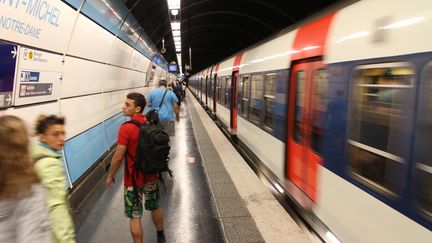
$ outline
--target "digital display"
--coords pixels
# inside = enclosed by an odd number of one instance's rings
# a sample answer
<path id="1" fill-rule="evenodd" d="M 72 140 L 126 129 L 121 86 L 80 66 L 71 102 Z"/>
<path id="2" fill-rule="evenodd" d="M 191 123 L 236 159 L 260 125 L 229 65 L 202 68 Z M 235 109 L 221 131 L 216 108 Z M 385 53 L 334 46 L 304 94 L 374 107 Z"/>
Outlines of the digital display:
<path id="1" fill-rule="evenodd" d="M 169 65 L 169 71 L 172 72 L 177 72 L 177 65 Z"/>

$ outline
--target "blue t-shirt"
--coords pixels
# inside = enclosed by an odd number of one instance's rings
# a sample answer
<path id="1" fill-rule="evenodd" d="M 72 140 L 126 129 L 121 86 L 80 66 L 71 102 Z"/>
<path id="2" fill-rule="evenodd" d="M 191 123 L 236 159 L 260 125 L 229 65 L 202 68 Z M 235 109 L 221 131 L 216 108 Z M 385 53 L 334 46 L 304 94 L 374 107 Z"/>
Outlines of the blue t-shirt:
<path id="1" fill-rule="evenodd" d="M 158 115 L 160 120 L 165 121 L 174 121 L 175 115 L 174 117 L 173 104 L 178 102 L 178 99 L 174 92 L 170 90 L 168 90 L 163 101 L 163 103 L 161 107 L 159 109 L 159 105 L 165 92 L 166 88 L 157 88 L 153 90 L 152 90 L 148 96 L 147 98 L 147 102 L 151 103 L 151 108 L 154 109 L 158 110 Z"/>

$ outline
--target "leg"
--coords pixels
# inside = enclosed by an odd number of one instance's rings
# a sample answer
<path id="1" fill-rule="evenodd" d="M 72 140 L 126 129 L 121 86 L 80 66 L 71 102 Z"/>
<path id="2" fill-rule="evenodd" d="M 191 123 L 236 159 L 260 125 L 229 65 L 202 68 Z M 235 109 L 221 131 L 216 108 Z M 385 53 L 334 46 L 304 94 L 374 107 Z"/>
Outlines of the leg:
<path id="1" fill-rule="evenodd" d="M 163 212 L 161 208 L 160 207 L 151 211 L 152 216 L 152 220 L 157 230 L 158 231 L 162 231 L 164 229 L 163 216 Z"/>
<path id="2" fill-rule="evenodd" d="M 132 238 L 135 243 L 143 243 L 143 231 L 141 223 L 141 219 L 143 210 L 142 199 L 143 193 L 141 188 L 138 192 L 134 192 L 132 187 L 126 188 L 126 186 L 124 190 L 125 212 L 126 216 L 130 219 L 130 230 Z"/>
<path id="3" fill-rule="evenodd" d="M 130 223 L 130 230 L 134 243 L 142 243 L 143 241 L 143 231 L 141 223 L 141 218 L 131 218 Z"/>

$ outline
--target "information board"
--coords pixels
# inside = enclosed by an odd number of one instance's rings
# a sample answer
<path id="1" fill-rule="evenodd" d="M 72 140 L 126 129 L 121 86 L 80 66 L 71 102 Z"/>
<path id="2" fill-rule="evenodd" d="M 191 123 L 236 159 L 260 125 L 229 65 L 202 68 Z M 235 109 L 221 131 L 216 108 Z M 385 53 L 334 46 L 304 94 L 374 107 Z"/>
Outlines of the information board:
<path id="1" fill-rule="evenodd" d="M 4 108 L 12 106 L 13 100 L 13 90 L 15 75 L 15 71 L 19 46 L 0 41 L 0 108 Z"/>

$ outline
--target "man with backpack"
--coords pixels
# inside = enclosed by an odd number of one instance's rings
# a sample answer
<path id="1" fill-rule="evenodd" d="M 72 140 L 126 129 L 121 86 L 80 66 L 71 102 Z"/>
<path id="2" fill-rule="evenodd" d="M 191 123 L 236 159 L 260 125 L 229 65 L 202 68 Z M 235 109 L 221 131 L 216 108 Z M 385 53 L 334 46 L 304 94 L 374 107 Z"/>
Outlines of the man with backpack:
<path id="1" fill-rule="evenodd" d="M 139 123 L 146 124 L 146 118 L 142 113 L 146 103 L 146 99 L 142 94 L 136 93 L 129 93 L 125 102 L 122 108 L 125 116 L 131 117 L 130 121 L 126 122 L 120 127 L 118 135 L 117 147 L 111 162 L 111 166 L 106 181 L 106 185 L 110 188 L 115 181 L 115 175 L 121 164 L 123 158 L 125 158 L 124 175 L 124 191 L 125 213 L 130 220 L 130 229 L 132 237 L 135 243 L 139 243 L 143 242 L 143 231 L 141 221 L 143 210 L 142 200 L 144 194 L 144 200 L 145 210 L 151 210 L 152 220 L 157 230 L 158 243 L 165 243 L 165 236 L 163 230 L 163 213 L 159 203 L 159 186 L 158 181 L 159 177 L 159 173 L 145 173 L 141 170 L 137 168 L 136 160 L 138 155 L 143 156 L 142 150 L 137 155 L 137 146 L 141 146 L 140 141 L 140 135 L 142 128 Z"/>
<path id="2" fill-rule="evenodd" d="M 177 105 L 178 99 L 173 91 L 167 89 L 167 81 L 162 78 L 159 82 L 159 87 L 151 91 L 147 99 L 147 106 L 151 107 L 152 110 L 157 110 L 159 121 L 162 126 L 164 130 L 169 136 L 175 136 L 174 114 L 175 112 L 175 119 L 179 122 L 179 106 Z"/>

